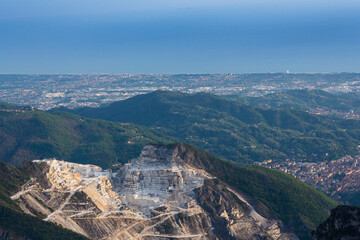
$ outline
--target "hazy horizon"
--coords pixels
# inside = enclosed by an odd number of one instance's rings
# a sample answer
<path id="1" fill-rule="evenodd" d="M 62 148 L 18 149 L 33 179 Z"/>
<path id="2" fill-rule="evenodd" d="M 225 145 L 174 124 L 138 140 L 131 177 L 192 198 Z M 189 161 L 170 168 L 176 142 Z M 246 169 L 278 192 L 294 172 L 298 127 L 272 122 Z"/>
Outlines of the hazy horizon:
<path id="1" fill-rule="evenodd" d="M 161 73 L 145 73 L 137 72 L 133 73 L 121 72 L 116 73 L 100 72 L 86 73 L 88 72 L 80 73 L 73 73 L 69 72 L 59 73 L 55 72 L 51 73 L 0 73 L 0 75 L 129 75 L 183 75 L 208 75 L 206 74 L 213 75 L 236 75 L 269 74 L 284 74 L 293 75 L 310 74 L 308 75 L 315 74 L 327 74 L 331 75 L 342 74 L 360 74 L 360 72 L 290 72 L 288 73 L 285 71 L 281 72 L 236 72 L 238 73 L 232 72 L 216 72 L 212 73 L 206 72 L 185 72 L 165 73 L 167 72 Z"/>

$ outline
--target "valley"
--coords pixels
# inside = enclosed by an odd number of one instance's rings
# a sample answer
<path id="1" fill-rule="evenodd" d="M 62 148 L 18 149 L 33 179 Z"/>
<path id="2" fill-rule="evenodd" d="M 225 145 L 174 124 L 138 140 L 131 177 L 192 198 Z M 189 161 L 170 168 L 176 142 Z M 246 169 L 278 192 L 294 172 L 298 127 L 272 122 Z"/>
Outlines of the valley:
<path id="1" fill-rule="evenodd" d="M 277 169 L 292 175 L 326 193 L 338 201 L 347 203 L 351 205 L 358 205 L 358 200 L 354 201 L 345 197 L 347 193 L 360 193 L 360 168 L 358 163 L 360 156 L 358 155 L 354 157 L 346 156 L 337 160 L 313 163 L 309 162 L 297 162 L 288 160 L 283 163 L 268 161 L 257 163 L 260 166 L 268 167 L 272 169 Z"/>

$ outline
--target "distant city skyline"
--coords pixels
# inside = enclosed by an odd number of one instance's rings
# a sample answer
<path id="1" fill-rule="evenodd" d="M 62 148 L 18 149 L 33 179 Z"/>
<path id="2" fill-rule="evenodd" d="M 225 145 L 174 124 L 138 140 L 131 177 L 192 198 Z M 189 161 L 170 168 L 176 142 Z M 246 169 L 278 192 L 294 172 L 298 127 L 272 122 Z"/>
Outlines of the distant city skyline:
<path id="1" fill-rule="evenodd" d="M 0 73 L 46 74 L 51 73 L 115 73 L 239 73 L 280 72 L 360 72 L 360 4 L 353 0 L 307 1 L 256 0 L 252 1 L 219 0 L 177 1 L 155 0 L 151 1 L 137 0 L 132 1 L 60 0 L 47 1 L 41 0 L 26 1 L 22 0 L 7 1 L 0 0 Z"/>

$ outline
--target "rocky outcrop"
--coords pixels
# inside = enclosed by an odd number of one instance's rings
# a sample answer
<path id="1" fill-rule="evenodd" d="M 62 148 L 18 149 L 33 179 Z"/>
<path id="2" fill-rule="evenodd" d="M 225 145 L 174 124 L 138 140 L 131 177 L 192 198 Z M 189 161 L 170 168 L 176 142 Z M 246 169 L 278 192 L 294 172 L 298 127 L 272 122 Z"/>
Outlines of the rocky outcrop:
<path id="1" fill-rule="evenodd" d="M 297 239 L 296 236 L 284 233 L 282 233 L 277 221 L 264 218 L 260 215 L 237 193 L 216 179 L 212 179 L 210 180 L 205 180 L 204 185 L 200 188 L 196 189 L 196 193 L 199 205 L 207 212 L 211 219 L 214 234 L 216 235 L 218 239 Z"/>
<path id="2" fill-rule="evenodd" d="M 325 222 L 321 223 L 313 233 L 313 240 L 356 240 L 360 239 L 360 207 L 341 205 L 343 206 L 339 206 L 332 210 L 330 216 Z"/>
<path id="3" fill-rule="evenodd" d="M 172 151 L 165 147 L 148 145 L 143 150 L 140 157 L 125 165 L 123 169 L 113 177 L 114 186 L 119 195 L 121 200 L 124 204 L 139 208 L 139 211 L 150 213 L 153 208 L 171 203 L 172 206 L 187 208 L 189 203 L 193 201 L 193 190 L 203 185 L 205 179 L 212 177 L 204 171 L 197 169 L 191 167 L 175 156 Z"/>
<path id="4" fill-rule="evenodd" d="M 44 221 L 50 221 L 82 234 L 92 239 L 129 239 L 133 238 L 142 239 L 296 239 L 296 237 L 283 233 L 280 229 L 277 221 L 264 218 L 253 209 L 251 205 L 238 194 L 218 180 L 214 178 L 205 171 L 183 160 L 181 156 L 172 149 L 164 146 L 148 145 L 143 150 L 140 156 L 124 166 L 119 172 L 113 173 L 93 165 L 84 165 L 49 159 L 35 162 L 47 165 L 43 172 L 36 177 L 29 180 L 16 195 L 11 196 L 26 213 L 43 217 Z"/>

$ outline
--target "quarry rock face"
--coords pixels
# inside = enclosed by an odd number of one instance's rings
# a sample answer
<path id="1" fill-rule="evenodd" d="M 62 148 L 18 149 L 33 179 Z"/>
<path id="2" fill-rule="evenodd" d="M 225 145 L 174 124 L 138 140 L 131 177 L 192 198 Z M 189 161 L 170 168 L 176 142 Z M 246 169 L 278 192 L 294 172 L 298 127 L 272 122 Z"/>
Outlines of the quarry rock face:
<path id="1" fill-rule="evenodd" d="M 325 222 L 321 223 L 313 233 L 312 236 L 314 240 L 339 240 L 337 239 L 346 240 L 356 240 L 360 238 L 360 207 L 352 206 L 341 205 L 332 210 L 330 216 Z"/>
<path id="2" fill-rule="evenodd" d="M 263 218 L 254 209 L 240 194 L 211 176 L 205 171 L 194 167 L 188 164 L 174 151 L 164 146 L 152 145 L 146 145 L 142 151 L 141 155 L 127 164 L 119 171 L 114 173 L 109 170 L 103 170 L 97 166 L 72 163 L 50 159 L 34 161 L 40 163 L 46 163 L 47 167 L 44 172 L 32 178 L 22 187 L 21 191 L 10 197 L 27 213 L 32 215 L 43 216 L 44 221 L 51 221 L 84 235 L 92 239 L 280 239 L 298 239 L 293 235 L 282 232 L 277 221 Z"/>

